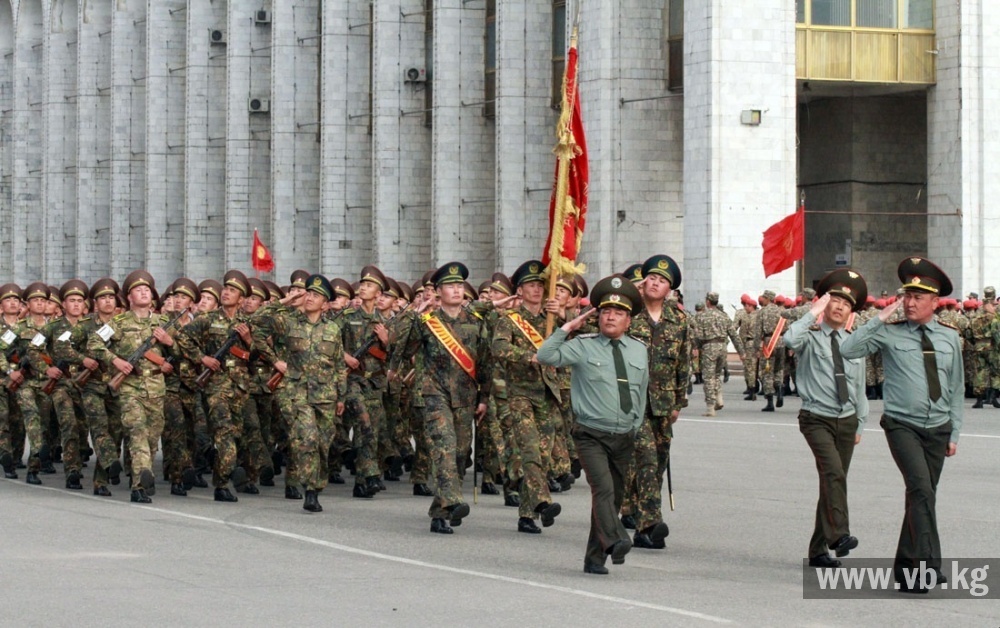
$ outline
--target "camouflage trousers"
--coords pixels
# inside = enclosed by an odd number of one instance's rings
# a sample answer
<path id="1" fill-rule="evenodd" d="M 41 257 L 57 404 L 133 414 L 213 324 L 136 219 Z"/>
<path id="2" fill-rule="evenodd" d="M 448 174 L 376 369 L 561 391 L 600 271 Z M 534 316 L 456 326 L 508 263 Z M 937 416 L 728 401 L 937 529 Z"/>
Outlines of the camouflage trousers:
<path id="1" fill-rule="evenodd" d="M 975 363 L 974 376 L 972 382 L 973 393 L 977 396 L 981 396 L 985 394 L 987 389 L 991 387 L 991 365 L 988 353 L 980 352 L 975 353 Z"/>
<path id="2" fill-rule="evenodd" d="M 287 466 L 284 472 L 284 481 L 285 487 L 295 486 L 299 485 L 299 478 L 296 458 L 291 455 L 290 428 L 289 419 L 295 415 L 297 410 L 297 400 L 295 388 L 286 382 L 274 392 L 276 414 L 274 423 L 281 425 L 280 429 L 283 436 L 278 436 L 279 440 L 275 443 L 278 449 L 287 453 Z"/>
<path id="3" fill-rule="evenodd" d="M 507 484 L 504 489 L 511 493 L 511 488 L 519 484 L 524 475 L 521 453 L 515 434 L 513 418 L 508 400 L 505 398 L 496 400 L 496 412 L 497 420 L 502 436 L 502 443 L 501 464 L 507 476 Z"/>
<path id="4" fill-rule="evenodd" d="M 152 471 L 153 463 L 164 426 L 164 396 L 148 396 L 144 394 L 136 394 L 125 388 L 120 396 L 123 428 L 128 437 L 128 446 L 131 456 L 132 485 L 137 487 L 142 470 Z"/>
<path id="5" fill-rule="evenodd" d="M 777 386 L 781 386 L 783 381 L 784 355 L 784 348 L 779 346 L 775 348 L 770 358 L 760 357 L 760 377 L 763 395 L 773 395 Z"/>
<path id="6" fill-rule="evenodd" d="M 172 391 L 168 390 L 165 397 L 164 406 L 164 427 L 162 435 L 163 459 L 164 475 L 171 484 L 181 483 L 183 470 L 194 467 L 192 452 L 189 446 L 189 434 L 194 432 L 194 416 L 188 413 L 179 391 Z"/>
<path id="7" fill-rule="evenodd" d="M 425 432 L 434 480 L 434 497 L 428 512 L 430 518 L 449 518 L 448 507 L 463 503 L 462 490 L 467 453 L 471 444 L 472 423 L 474 419 L 474 407 L 453 408 L 445 395 L 424 395 Z"/>
<path id="8" fill-rule="evenodd" d="M 963 350 L 963 363 L 966 385 L 971 387 L 975 376 L 976 360 L 975 355 L 975 351 L 968 347 Z"/>
<path id="9" fill-rule="evenodd" d="M 646 415 L 636 435 L 635 442 L 634 459 L 626 478 L 625 503 L 622 509 L 623 514 L 633 514 L 637 521 L 637 530 L 641 531 L 662 521 L 662 491 L 664 475 L 669 458 L 670 446 L 673 432 L 668 417 L 651 415 L 647 406 Z"/>
<path id="10" fill-rule="evenodd" d="M 432 466 L 426 431 L 425 408 L 421 397 L 421 402 L 412 404 L 409 415 L 410 428 L 415 445 L 414 452 L 414 460 L 410 475 L 410 483 L 415 484 L 427 484 L 431 475 Z"/>
<path id="11" fill-rule="evenodd" d="M 94 487 L 107 486 L 108 480 L 107 471 L 113 462 L 120 459 L 123 434 L 120 397 L 112 394 L 104 382 L 89 382 L 81 392 L 81 401 L 84 414 L 89 427 L 97 459 L 94 472 Z"/>
<path id="12" fill-rule="evenodd" d="M 550 457 L 545 455 L 545 443 L 552 443 L 552 431 L 547 436 L 543 434 L 544 426 L 551 428 L 555 422 L 553 414 L 558 415 L 557 402 L 547 390 L 541 399 L 522 396 L 510 397 L 508 401 L 513 430 L 513 437 L 520 454 L 522 476 L 519 489 L 520 497 L 519 517 L 538 518 L 535 508 L 540 504 L 552 502 L 548 487 L 548 474 Z"/>
<path id="13" fill-rule="evenodd" d="M 12 461 L 14 460 L 11 435 L 10 414 L 10 405 L 9 397 L 6 393 L 6 389 L 0 392 L 0 458 L 10 456 Z"/>
<path id="14" fill-rule="evenodd" d="M 213 487 L 222 488 L 227 487 L 231 475 L 237 465 L 240 441 L 242 434 L 244 411 L 248 398 L 247 393 L 232 383 L 225 374 L 219 373 L 211 382 L 213 388 L 205 391 L 206 412 L 209 432 L 215 449 L 215 458 L 213 466 Z M 248 476 L 252 470 L 247 469 Z"/>
<path id="15" fill-rule="evenodd" d="M 752 349 L 752 337 L 741 338 L 745 348 L 744 355 L 742 360 L 744 369 L 744 378 L 748 389 L 756 390 L 757 382 L 758 357 Z"/>
<path id="16" fill-rule="evenodd" d="M 26 432 L 19 405 L 15 394 L 10 393 L 4 386 L 0 390 L 0 394 L 4 397 L 7 409 L 6 420 L 6 424 L 9 431 L 11 453 L 15 461 L 23 460 L 26 436 Z"/>
<path id="17" fill-rule="evenodd" d="M 408 402 L 411 397 L 410 392 L 401 388 L 397 391 L 390 391 L 385 395 L 386 428 L 383 433 L 386 440 L 385 452 L 390 456 L 408 457 L 414 454 L 414 449 L 411 443 L 410 436 L 409 422 L 406 416 L 409 412 L 409 406 Z M 380 449 L 382 440 L 380 436 Z"/>
<path id="18" fill-rule="evenodd" d="M 268 420 L 262 421 L 259 410 L 262 405 L 267 406 L 268 399 L 257 399 L 270 397 L 270 395 L 261 395 L 249 394 L 244 407 L 242 432 L 240 442 L 240 464 L 247 470 L 249 481 L 256 483 L 259 479 L 260 473 L 264 468 L 271 468 L 273 465 L 265 439 L 263 423 Z"/>
<path id="19" fill-rule="evenodd" d="M 80 395 L 76 387 L 70 382 L 60 381 L 52 392 L 51 399 L 59 424 L 64 470 L 67 475 L 72 472 L 81 472 L 82 465 L 81 447 L 87 444 L 86 440 L 80 441 L 80 423 L 86 424 L 85 416 L 82 410 L 82 403 Z"/>
<path id="20" fill-rule="evenodd" d="M 721 390 L 723 373 L 727 358 L 727 346 L 725 342 L 710 342 L 703 345 L 700 351 L 700 361 L 706 407 L 712 409 L 723 402 Z"/>
<path id="21" fill-rule="evenodd" d="M 304 394 L 298 396 L 295 405 L 295 414 L 289 418 L 289 427 L 290 453 L 295 462 L 297 477 L 305 489 L 321 491 L 327 486 L 329 473 L 328 454 L 337 430 L 336 403 L 309 404 Z"/>
<path id="22" fill-rule="evenodd" d="M 483 472 L 483 482 L 494 482 L 501 481 L 504 475 L 502 460 L 504 449 L 504 439 L 497 415 L 497 407 L 495 402 L 491 397 L 487 404 L 487 414 L 481 422 L 477 431 L 477 456 L 482 460 Z"/>
<path id="23" fill-rule="evenodd" d="M 44 438 L 42 417 L 51 415 L 51 399 L 40 390 L 44 382 L 26 381 L 16 390 L 17 403 L 20 408 L 29 447 L 29 455 L 28 468 L 29 472 L 38 472 L 40 468 L 39 452 L 45 443 Z"/>
<path id="24" fill-rule="evenodd" d="M 345 414 L 349 414 L 353 423 L 353 444 L 356 451 L 356 484 L 363 484 L 366 478 L 380 476 L 379 438 L 385 419 L 385 411 L 383 403 L 383 391 L 378 389 L 366 391 L 362 391 L 356 386 L 351 386 L 345 401 Z"/>
<path id="25" fill-rule="evenodd" d="M 866 386 L 874 386 L 883 382 L 884 378 L 882 359 L 882 355 L 879 350 L 878 352 L 868 355 L 866 359 Z"/>

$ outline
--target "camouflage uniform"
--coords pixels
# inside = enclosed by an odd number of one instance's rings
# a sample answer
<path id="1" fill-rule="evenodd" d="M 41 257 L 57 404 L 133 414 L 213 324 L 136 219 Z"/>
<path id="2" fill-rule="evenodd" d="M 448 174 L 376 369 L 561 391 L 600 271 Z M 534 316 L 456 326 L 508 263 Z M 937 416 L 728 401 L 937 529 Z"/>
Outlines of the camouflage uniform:
<path id="1" fill-rule="evenodd" d="M 43 327 L 36 326 L 30 316 L 20 322 L 15 332 L 19 336 L 18 345 L 18 352 L 20 356 L 19 369 L 24 374 L 24 381 L 15 393 L 23 420 L 30 450 L 28 471 L 37 473 L 45 466 L 50 466 L 50 448 L 44 444 L 45 418 L 51 416 L 51 398 L 41 390 L 46 381 L 45 370 L 48 366 L 42 357 L 41 349 L 45 343 Z"/>
<path id="2" fill-rule="evenodd" d="M 119 395 L 111 391 L 107 385 L 109 378 L 102 364 L 98 370 L 92 373 L 80 391 L 82 409 L 91 435 L 97 459 L 94 471 L 94 488 L 106 487 L 109 481 L 108 472 L 114 462 L 120 460 L 123 435 L 123 428 L 121 420 L 121 407 Z M 96 360 L 89 347 L 90 337 L 105 324 L 98 316 L 84 317 L 72 330 L 69 345 L 86 347 L 85 353 Z"/>
<path id="3" fill-rule="evenodd" d="M 291 455 L 295 461 L 297 477 L 307 490 L 321 491 L 328 484 L 328 453 L 336 435 L 338 419 L 336 412 L 337 402 L 345 397 L 347 387 L 341 331 L 338 323 L 323 319 L 313 324 L 301 311 L 279 304 L 265 305 L 265 313 L 272 321 L 271 333 L 273 338 L 281 338 L 280 345 L 287 348 L 284 358 L 288 368 L 283 381 L 293 402 L 294 414 L 288 417 Z M 262 347 L 261 355 L 268 353 L 264 361 L 275 362 L 279 358 L 269 347 Z"/>
<path id="4" fill-rule="evenodd" d="M 758 359 L 757 352 L 753 350 L 754 327 L 756 323 L 757 309 L 747 313 L 746 308 L 741 308 L 734 317 L 734 325 L 745 349 L 741 356 L 744 368 L 744 376 L 748 391 L 756 391 L 757 383 L 757 369 Z"/>
<path id="5" fill-rule="evenodd" d="M 486 359 L 488 337 L 481 317 L 463 309 L 454 319 L 441 308 L 413 320 L 408 329 L 400 331 L 398 352 L 394 354 L 394 365 L 407 361 L 415 355 L 419 355 L 423 365 L 419 389 L 424 401 L 425 433 L 435 478 L 434 497 L 428 513 L 432 519 L 449 519 L 450 508 L 463 503 L 461 488 L 467 455 L 471 442 L 471 429 L 477 404 L 486 402 L 492 377 L 490 365 Z M 449 327 L 456 340 L 463 345 L 475 362 L 475 380 L 466 372 L 431 331 L 425 321 L 433 316 Z"/>
<path id="6" fill-rule="evenodd" d="M 966 339 L 972 346 L 976 364 L 973 382 L 972 381 L 973 393 L 978 397 L 984 397 L 990 385 L 991 364 L 993 360 L 994 342 L 992 329 L 995 318 L 995 314 L 984 307 L 970 322 L 966 335 Z"/>
<path id="7" fill-rule="evenodd" d="M 16 476 L 10 421 L 10 398 L 5 387 L 0 392 L 0 457 L 3 461 L 4 470 L 12 480 Z M 6 352 L 10 346 L 0 337 L 0 372 L 6 374 L 11 368 L 6 358 Z M 8 336 L 13 341 L 16 335 Z M 1 333 L 5 334 L 7 330 L 3 329 Z"/>
<path id="8" fill-rule="evenodd" d="M 491 348 L 492 355 L 503 370 L 508 406 L 511 418 L 514 438 L 520 459 L 523 478 L 520 485 L 519 517 L 535 519 L 539 515 L 534 511 L 540 504 L 552 502 L 547 477 L 552 467 L 552 451 L 556 426 L 562 422 L 560 408 L 559 387 L 554 367 L 541 365 L 532 361 L 537 351 L 536 347 L 515 324 L 508 314 L 499 318 L 494 329 Z M 515 311 L 537 331 L 544 330 L 546 315 L 543 311 L 536 315 L 523 306 Z"/>
<path id="9" fill-rule="evenodd" d="M 387 385 L 386 362 L 369 352 L 357 358 L 360 363 L 359 368 L 348 372 L 348 390 L 345 400 L 345 415 L 353 430 L 353 442 L 356 453 L 355 466 L 356 472 L 355 485 L 363 487 L 378 480 L 380 475 L 379 438 L 385 418 L 383 395 Z M 345 352 L 352 355 L 374 334 L 374 325 L 386 322 L 377 310 L 369 314 L 362 309 L 349 309 L 343 314 L 342 341 Z M 376 347 L 382 347 L 377 341 Z"/>
<path id="10" fill-rule="evenodd" d="M 776 385 L 781 386 L 782 378 L 784 345 L 779 337 L 770 358 L 763 357 L 763 351 L 769 342 L 781 316 L 782 310 L 772 302 L 758 311 L 753 346 L 758 352 L 760 356 L 762 391 L 765 396 L 774 395 Z"/>
<path id="11" fill-rule="evenodd" d="M 165 423 L 162 437 L 164 476 L 173 485 L 181 484 L 184 472 L 194 468 L 194 451 L 203 451 L 208 448 L 204 438 L 199 444 L 196 434 L 197 412 L 201 411 L 195 390 L 196 373 L 193 365 L 189 360 L 175 356 L 171 361 L 174 367 L 171 374 L 165 375 L 166 393 L 164 411 Z M 190 314 L 183 315 L 189 320 Z M 177 331 L 171 334 L 176 337 Z"/>
<path id="12" fill-rule="evenodd" d="M 628 334 L 646 344 L 648 349 L 649 379 L 645 417 L 636 436 L 634 464 L 626 481 L 626 506 L 621 510 L 626 514 L 635 514 L 638 533 L 662 521 L 662 492 L 663 478 L 668 462 L 673 433 L 671 421 L 672 415 L 688 405 L 687 390 L 691 369 L 691 342 L 690 321 L 688 315 L 677 306 L 664 302 L 659 322 L 654 322 L 646 309 L 634 317 Z"/>
<path id="13" fill-rule="evenodd" d="M 159 367 L 142 357 L 131 373 L 124 380 L 119 390 L 123 428 L 128 436 L 128 445 L 131 455 L 133 485 L 137 487 L 142 471 L 152 471 L 152 465 L 164 424 L 163 408 L 166 388 L 164 378 Z M 112 363 L 116 357 L 127 360 L 135 350 L 153 334 L 154 329 L 167 322 L 166 317 L 153 314 L 145 318 L 140 318 L 133 312 L 129 311 L 114 317 L 107 323 L 89 336 L 87 348 L 92 357 L 100 363 L 107 372 L 119 372 Z M 165 350 L 155 342 L 150 350 L 163 357 Z"/>
<path id="14" fill-rule="evenodd" d="M 9 436 L 9 449 L 16 466 L 23 459 L 26 436 L 25 425 L 17 401 L 17 394 L 9 391 L 5 385 L 0 388 L 0 421 L 4 422 L 0 428 Z M 0 336 L 5 336 L 9 330 L 14 336 L 6 336 L 11 340 L 10 344 L 0 339 L 0 351 L 6 352 L 18 346 L 17 327 L 20 321 L 15 320 L 13 325 L 7 323 L 6 317 L 0 317 Z M 5 356 L 3 361 L 6 365 L 2 372 L 5 374 L 17 365 L 9 363 Z"/>
<path id="15" fill-rule="evenodd" d="M 248 401 L 249 375 L 246 361 L 230 353 L 220 359 L 220 369 L 209 378 L 203 390 L 208 409 L 207 416 L 209 429 L 216 452 L 213 470 L 213 487 L 225 488 L 237 466 L 239 448 L 242 444 L 242 431 L 245 408 Z M 222 308 L 199 315 L 184 327 L 177 336 L 178 355 L 200 365 L 202 356 L 213 356 L 234 331 L 237 325 L 248 322 L 243 314 L 238 313 L 230 319 Z M 252 467 L 246 469 L 248 477 L 254 478 L 259 470 Z M 249 352 L 250 348 L 240 338 L 236 345 Z"/>
<path id="16" fill-rule="evenodd" d="M 738 353 L 742 355 L 744 351 L 743 345 L 731 320 L 720 308 L 711 306 L 694 316 L 692 327 L 692 338 L 699 351 L 704 388 L 705 400 L 708 415 L 714 415 L 715 410 L 722 409 L 723 405 L 721 389 L 723 369 L 728 355 L 728 341 L 732 341 Z"/>
<path id="17" fill-rule="evenodd" d="M 75 325 L 70 323 L 64 316 L 51 322 L 46 326 L 45 334 L 48 339 L 48 351 L 54 364 L 63 371 L 63 376 L 57 382 L 51 396 L 53 405 L 59 422 L 64 470 L 67 475 L 73 472 L 80 473 L 82 468 L 81 447 L 87 445 L 86 441 L 80 442 L 80 423 L 86 424 L 80 392 L 72 382 L 72 378 L 79 374 L 83 367 L 87 338 L 78 334 L 74 340 L 72 330 L 82 323 L 82 319 Z"/>

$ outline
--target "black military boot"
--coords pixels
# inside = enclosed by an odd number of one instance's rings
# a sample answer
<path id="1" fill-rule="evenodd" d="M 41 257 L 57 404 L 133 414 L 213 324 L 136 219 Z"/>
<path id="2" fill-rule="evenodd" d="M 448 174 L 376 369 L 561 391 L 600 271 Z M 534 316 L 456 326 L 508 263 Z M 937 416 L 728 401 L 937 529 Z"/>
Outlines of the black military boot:
<path id="1" fill-rule="evenodd" d="M 238 502 L 238 498 L 234 495 L 232 493 L 228 487 L 215 488 L 214 495 L 214 501 L 221 502 L 227 502 L 231 503 Z"/>
<path id="2" fill-rule="evenodd" d="M 152 499 L 148 496 L 142 488 L 137 488 L 131 491 L 130 501 L 134 503 L 152 503 Z"/>
<path id="3" fill-rule="evenodd" d="M 784 399 L 784 392 L 780 387 L 776 392 L 775 407 L 779 408 L 783 407 Z"/>
<path id="4" fill-rule="evenodd" d="M 288 485 L 285 488 L 285 498 L 288 499 L 295 500 L 302 499 L 302 495 L 296 486 Z"/>
<path id="5" fill-rule="evenodd" d="M 187 496 L 187 491 L 182 483 L 171 483 L 170 494 L 174 496 Z"/>
<path id="6" fill-rule="evenodd" d="M 322 512 L 322 507 L 318 501 L 318 491 L 314 490 L 305 490 L 305 499 L 303 505 L 304 509 L 310 512 Z"/>
<path id="7" fill-rule="evenodd" d="M 71 471 L 67 476 L 65 485 L 67 489 L 76 490 L 82 490 L 83 487 L 81 483 L 82 475 L 79 471 Z"/>
<path id="8" fill-rule="evenodd" d="M 417 483 L 413 485 L 413 496 L 431 497 L 433 496 L 433 492 L 426 483 Z"/>
<path id="9" fill-rule="evenodd" d="M 4 471 L 5 479 L 17 479 L 18 477 L 13 457 L 10 453 L 6 452 L 0 457 L 0 466 L 2 466 Z"/>
<path id="10" fill-rule="evenodd" d="M 984 407 L 984 403 L 986 394 L 984 393 L 976 397 L 976 401 L 972 407 L 974 409 L 981 409 Z"/>
<path id="11" fill-rule="evenodd" d="M 881 400 L 882 398 L 883 400 L 883 383 L 879 383 L 875 385 L 876 391 L 876 398 Z"/>
<path id="12" fill-rule="evenodd" d="M 775 412 L 775 407 L 773 403 L 773 395 L 765 395 L 765 398 L 768 404 L 760 411 L 767 412 Z"/>
<path id="13" fill-rule="evenodd" d="M 1000 408 L 1000 392 L 996 389 L 990 389 L 990 401 L 991 405 L 995 408 Z"/>
<path id="14" fill-rule="evenodd" d="M 699 384 L 703 384 L 703 378 L 701 373 L 696 373 L 695 376 L 694 384 L 698 385 Z"/>

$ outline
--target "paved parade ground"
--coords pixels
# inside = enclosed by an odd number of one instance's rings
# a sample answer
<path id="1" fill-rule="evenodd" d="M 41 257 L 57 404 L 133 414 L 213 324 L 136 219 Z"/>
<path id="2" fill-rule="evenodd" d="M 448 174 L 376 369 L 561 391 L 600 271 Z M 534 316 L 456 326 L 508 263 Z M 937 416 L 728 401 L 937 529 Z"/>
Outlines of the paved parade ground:
<path id="1" fill-rule="evenodd" d="M 933 594 L 916 598 L 887 592 L 875 599 L 803 600 L 802 567 L 814 519 L 817 483 L 813 460 L 797 427 L 798 397 L 790 397 L 775 414 L 760 413 L 763 402 L 742 402 L 743 379 L 734 377 L 725 387 L 727 407 L 714 418 L 703 418 L 704 402 L 700 385 L 676 428 L 672 464 L 677 510 L 664 513 L 671 530 L 666 550 L 634 550 L 607 576 L 583 574 L 583 553 L 589 527 L 590 493 L 581 479 L 570 492 L 555 496 L 564 508 L 555 525 L 537 536 L 517 533 L 517 509 L 503 507 L 502 497 L 482 496 L 453 536 L 429 534 L 428 498 L 414 497 L 405 478 L 371 500 L 352 499 L 349 484 L 330 487 L 319 496 L 326 512 L 308 515 L 299 503 L 284 499 L 282 477 L 258 496 L 239 495 L 239 504 L 217 504 L 210 489 L 194 489 L 188 498 L 170 497 L 168 484 L 160 482 L 152 506 L 131 505 L 125 486 L 112 487 L 112 498 L 64 489 L 62 474 L 41 476 L 44 487 L 27 486 L 24 479 L 0 481 L 0 563 L 3 567 L 3 625 L 340 626 L 624 626 L 681 625 L 834 626 L 1000 626 L 1000 600 L 949 600 Z M 944 557 L 1000 558 L 1000 486 L 997 476 L 1000 442 L 1000 409 L 971 410 L 969 400 L 957 457 L 947 460 L 938 493 L 937 511 Z M 854 456 L 849 481 L 852 532 L 861 544 L 844 560 L 893 557 L 903 511 L 903 485 L 877 424 L 882 402 L 873 402 L 873 418 Z"/>

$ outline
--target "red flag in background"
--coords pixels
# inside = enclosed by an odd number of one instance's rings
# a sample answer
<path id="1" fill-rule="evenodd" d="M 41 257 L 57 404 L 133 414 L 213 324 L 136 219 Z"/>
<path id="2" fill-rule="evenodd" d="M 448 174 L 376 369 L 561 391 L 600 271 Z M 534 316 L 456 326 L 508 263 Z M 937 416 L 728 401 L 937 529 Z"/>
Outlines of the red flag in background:
<path id="1" fill-rule="evenodd" d="M 786 217 L 768 228 L 763 235 L 763 264 L 765 277 L 775 274 L 793 266 L 795 262 L 804 258 L 804 206 L 793 214 Z"/>
<path id="2" fill-rule="evenodd" d="M 261 241 L 258 236 L 258 232 L 255 228 L 252 251 L 252 267 L 259 272 L 269 272 L 274 270 L 274 262 L 270 252 L 267 248 Z"/>
<path id="3" fill-rule="evenodd" d="M 550 201 L 549 216 L 550 229 L 541 261 L 557 274 L 579 272 L 575 264 L 579 252 L 585 225 L 588 200 L 589 169 L 577 80 L 578 65 L 577 32 L 574 27 L 568 52 L 562 92 L 562 110 L 557 127 L 558 143 L 554 151 L 557 156 L 555 184 Z"/>

